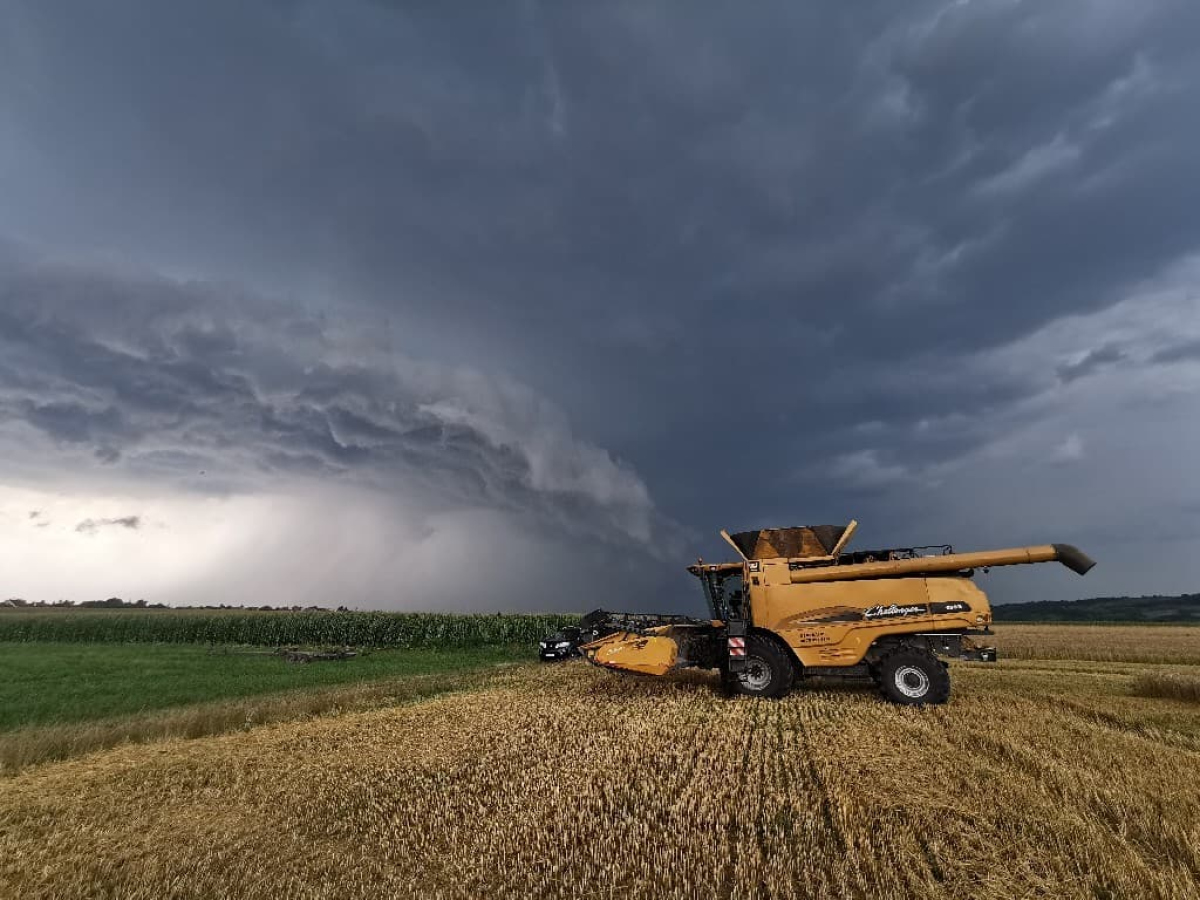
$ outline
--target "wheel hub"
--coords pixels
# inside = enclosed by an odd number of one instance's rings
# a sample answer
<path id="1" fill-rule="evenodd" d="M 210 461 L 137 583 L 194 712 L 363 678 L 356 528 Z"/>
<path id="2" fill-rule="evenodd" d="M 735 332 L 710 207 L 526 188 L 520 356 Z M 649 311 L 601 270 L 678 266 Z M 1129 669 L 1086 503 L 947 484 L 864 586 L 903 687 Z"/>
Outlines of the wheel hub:
<path id="1" fill-rule="evenodd" d="M 739 674 L 740 681 L 747 689 L 758 692 L 766 689 L 771 684 L 772 678 L 771 668 L 762 660 L 756 657 L 747 657 L 745 667 Z"/>
<path id="2" fill-rule="evenodd" d="M 930 679 L 927 673 L 918 667 L 909 665 L 900 667 L 895 673 L 894 680 L 896 687 L 901 693 L 910 698 L 919 698 L 927 694 L 930 688 Z"/>

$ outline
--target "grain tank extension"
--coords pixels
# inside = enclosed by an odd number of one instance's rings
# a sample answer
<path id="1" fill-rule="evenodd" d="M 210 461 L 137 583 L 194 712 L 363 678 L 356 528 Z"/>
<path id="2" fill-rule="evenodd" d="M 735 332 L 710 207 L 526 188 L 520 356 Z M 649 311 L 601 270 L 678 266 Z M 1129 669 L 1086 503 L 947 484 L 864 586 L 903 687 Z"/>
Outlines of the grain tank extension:
<path id="1" fill-rule="evenodd" d="M 1083 576 L 1095 563 L 1072 545 L 1054 544 L 958 554 L 948 545 L 847 552 L 857 522 L 844 526 L 810 526 L 721 534 L 741 558 L 737 562 L 697 563 L 688 570 L 700 580 L 708 606 L 709 618 L 630 616 L 595 611 L 584 620 L 602 622 L 616 631 L 581 648 L 589 662 L 613 670 L 653 675 L 690 667 L 718 669 L 726 686 L 734 692 L 767 697 L 783 696 L 798 679 L 829 676 L 872 678 L 890 701 L 916 705 L 945 702 L 950 693 L 946 657 L 994 663 L 996 657 L 989 600 L 973 579 L 976 572 L 994 567 L 1057 561 Z"/>

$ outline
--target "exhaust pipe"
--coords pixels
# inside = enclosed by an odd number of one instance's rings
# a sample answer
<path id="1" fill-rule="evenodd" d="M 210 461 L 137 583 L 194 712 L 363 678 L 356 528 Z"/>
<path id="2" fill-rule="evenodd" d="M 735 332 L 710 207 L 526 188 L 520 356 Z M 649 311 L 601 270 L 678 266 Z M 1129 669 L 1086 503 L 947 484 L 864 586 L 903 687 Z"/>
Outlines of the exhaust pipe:
<path id="1" fill-rule="evenodd" d="M 1095 565 L 1094 561 L 1075 547 L 1067 544 L 1052 544 L 999 550 L 948 554 L 944 555 L 844 565 L 817 565 L 799 568 L 790 572 L 791 583 L 806 583 L 865 579 L 962 571 L 970 569 L 1057 561 L 1083 576 Z"/>

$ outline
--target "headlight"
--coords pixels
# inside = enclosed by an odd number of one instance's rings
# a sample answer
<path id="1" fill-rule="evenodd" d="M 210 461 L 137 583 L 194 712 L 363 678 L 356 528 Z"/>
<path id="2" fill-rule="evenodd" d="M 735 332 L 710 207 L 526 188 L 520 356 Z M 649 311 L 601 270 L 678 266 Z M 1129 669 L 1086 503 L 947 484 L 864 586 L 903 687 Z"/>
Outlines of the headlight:
<path id="1" fill-rule="evenodd" d="M 564 641 L 556 644 L 557 649 L 567 649 L 571 646 L 569 641 Z"/>
<path id="2" fill-rule="evenodd" d="M 547 642 L 543 641 L 539 642 L 539 646 L 543 649 L 545 649 L 549 646 Z"/>

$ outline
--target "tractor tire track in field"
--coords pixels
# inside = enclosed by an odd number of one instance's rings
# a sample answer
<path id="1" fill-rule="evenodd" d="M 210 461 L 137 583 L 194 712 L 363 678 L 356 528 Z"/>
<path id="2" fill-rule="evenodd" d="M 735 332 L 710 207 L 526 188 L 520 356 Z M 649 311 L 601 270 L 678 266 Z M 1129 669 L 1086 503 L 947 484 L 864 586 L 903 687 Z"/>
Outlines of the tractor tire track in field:
<path id="1" fill-rule="evenodd" d="M 819 733 L 813 731 L 814 717 L 826 704 L 823 697 L 815 704 L 799 704 L 798 697 L 789 698 L 795 709 L 791 710 L 796 734 L 799 757 L 794 763 L 806 774 L 827 845 L 813 850 L 826 854 L 829 859 L 838 861 L 837 868 L 844 872 L 851 860 L 851 848 L 841 827 L 834 806 L 835 802 L 821 769 L 820 760 L 826 749 L 823 745 Z M 839 884 L 842 896 L 864 897 L 863 885 L 858 885 Z M 852 893 L 845 892 L 852 889 Z"/>
<path id="2" fill-rule="evenodd" d="M 750 767 L 753 743 L 748 730 L 740 736 L 738 751 L 734 755 L 739 759 L 729 802 L 733 815 L 724 825 L 723 843 L 726 856 L 721 869 L 718 896 L 721 900 L 732 900 L 738 887 L 739 850 L 742 840 L 743 823 L 748 812 L 745 808 L 756 801 L 756 792 L 750 791 L 746 774 Z M 738 701 L 730 697 L 730 703 L 739 703 L 742 716 L 747 716 L 750 729 L 758 726 L 762 706 L 751 701 Z"/>

